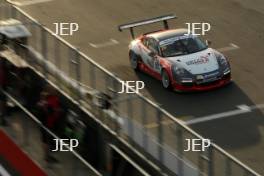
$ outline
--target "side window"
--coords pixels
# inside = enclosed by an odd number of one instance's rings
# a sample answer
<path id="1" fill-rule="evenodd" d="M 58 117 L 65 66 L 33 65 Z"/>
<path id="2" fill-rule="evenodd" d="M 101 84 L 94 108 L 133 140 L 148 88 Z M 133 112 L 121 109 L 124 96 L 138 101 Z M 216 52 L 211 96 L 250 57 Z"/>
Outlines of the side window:
<path id="1" fill-rule="evenodd" d="M 149 45 L 149 38 L 145 37 L 144 37 L 142 42 L 145 47 L 149 48 L 148 43 Z"/>
<path id="2" fill-rule="evenodd" d="M 155 41 L 157 40 L 151 39 L 149 41 L 149 49 L 153 52 L 157 54 L 159 53 L 158 50 L 159 52 L 158 47 L 158 42 Z"/>

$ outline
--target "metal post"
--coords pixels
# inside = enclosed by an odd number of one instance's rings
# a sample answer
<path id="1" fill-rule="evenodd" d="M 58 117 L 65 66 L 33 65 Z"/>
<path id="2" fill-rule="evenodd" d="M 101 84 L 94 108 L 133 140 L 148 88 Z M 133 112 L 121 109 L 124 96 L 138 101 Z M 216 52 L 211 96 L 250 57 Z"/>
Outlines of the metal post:
<path id="1" fill-rule="evenodd" d="M 213 147 L 211 144 L 208 149 L 208 176 L 214 176 L 214 162 L 213 151 Z"/>
<path id="2" fill-rule="evenodd" d="M 199 153 L 198 162 L 199 176 L 202 176 L 204 171 L 204 159 L 203 154 L 204 156 L 203 151 L 200 151 Z"/>
<path id="3" fill-rule="evenodd" d="M 17 18 L 17 11 L 13 6 L 9 7 L 11 8 L 11 17 L 15 19 Z"/>
<path id="4" fill-rule="evenodd" d="M 158 128 L 158 132 L 157 136 L 158 135 L 159 151 L 159 159 L 161 163 L 163 163 L 164 157 L 163 145 L 163 135 L 164 135 L 162 123 L 162 118 L 160 109 L 158 107 L 157 112 L 157 116 L 155 117 L 157 117 L 156 121 L 157 119 Z"/>
<path id="5" fill-rule="evenodd" d="M 78 162 L 74 160 L 76 160 L 76 157 L 74 155 L 70 155 L 72 161 L 74 161 L 76 162 L 73 162 L 72 167 L 72 175 L 76 176 L 80 175 L 77 173 L 79 173 Z"/>
<path id="6" fill-rule="evenodd" d="M 31 134 L 29 132 L 30 126 L 29 128 L 30 123 L 29 125 L 30 122 L 26 119 L 24 119 L 22 124 L 23 126 L 23 144 L 22 145 L 26 147 L 30 146 L 29 145 L 29 143 L 30 139 L 29 139 Z"/>
<path id="7" fill-rule="evenodd" d="M 109 173 L 109 175 L 112 175 L 113 169 L 112 171 L 113 167 L 113 150 L 110 145 L 111 144 L 107 144 L 106 146 L 105 153 L 105 164 L 104 169 L 106 173 Z"/>
<path id="8" fill-rule="evenodd" d="M 182 127 L 178 126 L 177 125 L 176 133 L 176 137 L 178 152 L 180 159 L 179 158 L 177 165 L 178 163 L 178 171 L 179 169 L 178 175 L 183 176 L 184 176 L 183 173 L 183 158 L 184 154 L 183 149 L 184 151 L 183 140 L 183 134 L 182 129 L 179 129 Z"/>
<path id="9" fill-rule="evenodd" d="M 75 66 L 75 62 L 73 54 L 73 48 L 69 47 L 67 47 L 68 53 L 68 74 L 67 72 L 65 73 L 69 75 L 68 76 L 73 78 L 75 77 L 71 75 L 75 75 L 74 74 L 75 69 L 73 69 L 73 66 Z"/>
<path id="10" fill-rule="evenodd" d="M 119 91 L 117 91 L 118 87 L 117 89 L 117 83 L 119 83 L 115 80 L 117 79 L 111 78 L 112 80 L 112 84 L 113 88 L 112 92 L 113 92 L 112 100 L 114 100 L 118 99 L 119 95 L 117 92 Z M 113 102 L 112 105 L 112 109 L 115 113 L 118 117 L 119 115 L 119 106 L 118 102 Z M 114 129 L 117 135 L 119 135 L 119 125 L 118 123 L 114 123 Z"/>
<path id="11" fill-rule="evenodd" d="M 145 101 L 141 100 L 142 104 L 141 102 L 141 108 L 142 120 L 143 132 L 143 136 L 142 140 L 143 138 L 142 144 L 143 142 L 143 148 L 147 150 L 148 148 L 148 140 L 149 142 L 148 138 L 148 134 L 147 136 L 148 130 L 145 126 L 147 124 L 146 111 L 146 106 Z"/>
<path id="12" fill-rule="evenodd" d="M 43 69 L 45 78 L 47 78 L 48 74 L 47 76 L 47 60 L 48 62 L 47 53 L 47 40 L 46 31 L 43 26 L 41 29 L 41 47 L 42 45 L 41 50 L 41 52 L 43 57 L 45 61 L 43 67 L 42 65 Z"/>
<path id="13" fill-rule="evenodd" d="M 35 62 L 33 65 L 33 61 L 34 61 L 36 60 L 31 58 L 33 57 L 30 57 L 29 50 L 25 48 L 27 47 L 25 46 L 29 46 L 31 43 L 30 44 L 31 37 L 26 39 L 25 38 L 26 42 L 24 43 L 22 43 L 21 48 L 22 46 L 23 50 L 21 54 L 21 58 L 27 62 L 30 63 L 28 64 L 34 67 L 35 66 Z M 30 29 L 32 36 L 36 36 L 35 32 L 34 28 L 35 30 L 35 24 L 30 24 Z M 31 42 L 35 44 L 37 43 L 35 42 Z"/>
<path id="14" fill-rule="evenodd" d="M 90 62 L 89 61 L 90 67 L 90 79 L 91 87 L 95 89 L 96 89 L 96 81 L 95 66 Z"/>
<path id="15" fill-rule="evenodd" d="M 244 173 L 243 176 L 252 176 L 252 175 L 248 170 L 244 169 Z"/>
<path id="16" fill-rule="evenodd" d="M 132 143 L 131 139 L 134 139 L 134 131 L 133 116 L 133 108 L 131 103 L 131 99 L 127 99 L 127 107 L 128 115 L 127 113 L 128 117 L 128 133 L 130 141 L 130 145 L 131 143 L 133 146 L 133 141 Z"/>
<path id="17" fill-rule="evenodd" d="M 104 77 L 105 84 L 104 88 L 104 92 L 107 93 L 108 89 L 109 81 L 109 75 L 108 75 L 104 72 L 102 72 L 102 73 Z"/>
<path id="18" fill-rule="evenodd" d="M 163 23 L 164 23 L 164 27 L 166 30 L 169 29 L 169 28 L 167 20 L 164 20 Z"/>
<path id="19" fill-rule="evenodd" d="M 61 61 L 60 48 L 59 41 L 56 36 L 55 38 L 54 36 L 54 55 L 56 67 L 59 69 L 57 70 L 61 70 Z M 56 72 L 59 74 L 54 76 L 56 76 L 56 80 L 58 80 L 58 85 L 61 89 L 61 82 L 62 84 L 61 75 L 60 77 L 59 72 Z"/>
<path id="20" fill-rule="evenodd" d="M 98 146 L 97 146 L 99 150 L 100 151 L 98 155 L 97 155 L 99 159 L 98 165 L 98 169 L 101 170 L 105 169 L 104 168 L 105 162 L 106 164 L 106 159 L 105 157 L 107 153 L 108 148 L 107 148 L 108 146 L 106 141 L 107 139 L 105 138 L 107 138 L 104 133 L 104 129 L 103 126 L 99 125 L 98 126 Z"/>
<path id="21" fill-rule="evenodd" d="M 78 94 L 77 95 L 77 101 L 80 105 L 81 94 L 80 89 L 81 91 L 80 76 L 80 56 L 77 49 L 71 48 L 69 48 L 69 76 L 73 75 L 72 78 L 77 82 L 78 86 L 77 90 L 73 90 L 74 95 Z"/>
<path id="22" fill-rule="evenodd" d="M 231 163 L 229 158 L 226 158 L 225 167 L 225 176 L 231 176 L 232 172 L 231 167 Z"/>
<path id="23" fill-rule="evenodd" d="M 12 18 L 12 5 L 11 7 L 8 3 L 7 7 L 8 11 L 8 18 Z"/>
<path id="24" fill-rule="evenodd" d="M 33 41 L 30 44 L 34 46 L 35 46 L 35 50 L 38 51 L 40 51 L 39 44 L 40 46 L 41 37 L 38 41 L 39 33 L 38 35 L 39 30 L 37 30 L 41 28 L 41 26 L 37 23 L 33 22 L 31 26 L 31 31 L 32 35 L 29 39 L 28 37 L 28 46 L 29 44 L 29 40 Z M 30 64 L 32 63 L 32 64 L 36 64 L 35 59 L 31 59 Z M 28 60 L 31 58 L 26 59 Z M 32 65 L 34 66 L 36 65 Z"/>
<path id="25" fill-rule="evenodd" d="M 74 52 L 75 54 L 74 58 L 75 62 L 74 65 L 75 63 L 75 68 L 76 78 L 78 85 L 78 93 L 77 91 L 78 97 L 78 102 L 80 105 L 81 101 L 80 100 L 82 99 L 81 90 L 81 85 L 80 83 L 81 79 L 80 64 L 80 56 L 78 50 L 79 49 L 75 49 Z"/>
<path id="26" fill-rule="evenodd" d="M 3 10 L 1 9 L 3 9 L 3 5 L 1 3 L 0 5 L 0 20 L 2 20 L 3 15 L 2 14 Z"/>
<path id="27" fill-rule="evenodd" d="M 135 40 L 135 36 L 133 28 L 129 28 L 130 30 L 130 32 L 133 40 L 134 38 Z"/>
<path id="28" fill-rule="evenodd" d="M 4 10 L 5 8 L 4 13 L 4 19 L 8 19 L 9 17 L 9 7 L 6 5 L 4 5 Z"/>

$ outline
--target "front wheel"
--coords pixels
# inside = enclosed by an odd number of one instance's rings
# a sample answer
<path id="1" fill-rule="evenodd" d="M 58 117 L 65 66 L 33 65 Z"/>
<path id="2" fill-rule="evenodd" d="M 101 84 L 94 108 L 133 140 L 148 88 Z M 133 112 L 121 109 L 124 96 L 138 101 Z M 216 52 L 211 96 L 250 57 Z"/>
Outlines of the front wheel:
<path id="1" fill-rule="evenodd" d="M 168 73 L 167 74 L 166 70 L 163 70 L 161 75 L 162 77 L 162 81 L 161 79 L 162 83 L 162 86 L 166 89 L 170 89 L 171 87 L 171 83 Z"/>
<path id="2" fill-rule="evenodd" d="M 139 56 L 137 55 L 132 51 L 131 50 L 129 54 L 131 67 L 135 70 L 138 70 L 138 67 L 139 63 L 138 65 L 139 60 Z"/>

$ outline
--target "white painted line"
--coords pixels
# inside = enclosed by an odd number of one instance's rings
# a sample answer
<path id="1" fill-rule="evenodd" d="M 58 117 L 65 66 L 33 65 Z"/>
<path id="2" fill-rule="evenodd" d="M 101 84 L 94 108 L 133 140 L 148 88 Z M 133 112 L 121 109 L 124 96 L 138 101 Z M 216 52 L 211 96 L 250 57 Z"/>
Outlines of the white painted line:
<path id="1" fill-rule="evenodd" d="M 0 166 L 0 175 L 3 176 L 11 176 L 5 169 L 1 164 Z"/>
<path id="2" fill-rule="evenodd" d="M 242 104 L 244 105 L 238 105 L 237 107 L 238 109 L 251 112 L 252 111 L 250 107 L 246 105 Z"/>
<path id="3" fill-rule="evenodd" d="M 230 43 L 230 47 L 231 46 L 238 49 L 241 48 L 239 46 L 233 43 Z"/>
<path id="4" fill-rule="evenodd" d="M 111 46 L 119 44 L 119 42 L 118 41 L 114 39 L 110 39 L 110 40 L 105 42 L 96 44 L 92 43 L 89 43 L 89 45 L 95 48 L 100 48 L 104 47 Z"/>
<path id="5" fill-rule="evenodd" d="M 204 122 L 210 121 L 218 119 L 225 118 L 241 114 L 252 112 L 252 110 L 259 109 L 264 109 L 264 104 L 259 104 L 257 105 L 250 106 L 244 105 L 237 105 L 238 109 L 221 113 L 211 115 L 203 117 L 197 118 L 187 121 L 184 122 L 185 125 L 191 125 Z"/>
<path id="6" fill-rule="evenodd" d="M 233 50 L 236 50 L 240 48 L 239 46 L 233 43 L 230 43 L 229 46 L 217 49 L 219 52 L 225 52 Z"/>
<path id="7" fill-rule="evenodd" d="M 54 0 L 29 0 L 21 2 L 18 2 L 18 0 L 7 0 L 8 2 L 14 5 L 19 6 L 26 6 L 42 3 L 44 3 L 49 2 Z"/>
<path id="8" fill-rule="evenodd" d="M 186 125 L 190 125 L 199 123 L 203 122 L 210 121 L 222 118 L 233 116 L 245 113 L 245 112 L 249 112 L 244 110 L 239 109 L 237 110 L 235 110 L 221 113 L 217 114 L 215 114 L 199 118 L 194 118 L 196 119 L 190 120 L 185 122 Z"/>

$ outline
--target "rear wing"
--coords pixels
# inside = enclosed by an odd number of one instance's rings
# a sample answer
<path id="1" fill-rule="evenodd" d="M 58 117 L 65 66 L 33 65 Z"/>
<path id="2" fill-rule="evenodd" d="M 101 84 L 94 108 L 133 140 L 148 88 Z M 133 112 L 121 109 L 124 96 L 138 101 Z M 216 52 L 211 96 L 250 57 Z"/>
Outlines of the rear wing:
<path id="1" fill-rule="evenodd" d="M 173 14 L 169 14 L 171 15 L 165 15 L 149 19 L 139 21 L 126 24 L 125 24 L 118 26 L 118 30 L 121 32 L 126 29 L 129 29 L 132 37 L 134 40 L 135 36 L 133 28 L 135 27 L 151 24 L 163 21 L 164 27 L 165 29 L 169 29 L 168 23 L 168 19 L 169 20 L 177 18 L 177 16 Z"/>

